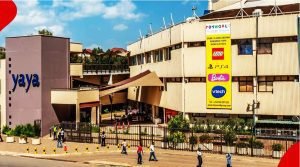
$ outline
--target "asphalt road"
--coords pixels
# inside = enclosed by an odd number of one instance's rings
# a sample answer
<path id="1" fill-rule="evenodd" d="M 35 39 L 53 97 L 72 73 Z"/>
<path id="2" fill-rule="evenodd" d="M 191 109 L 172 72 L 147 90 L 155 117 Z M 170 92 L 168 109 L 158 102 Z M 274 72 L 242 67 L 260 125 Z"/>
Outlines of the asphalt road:
<path id="1" fill-rule="evenodd" d="M 90 165 L 80 163 L 76 163 L 60 161 L 49 160 L 41 159 L 29 158 L 23 157 L 5 156 L 0 156 L 0 167 L 86 167 Z"/>

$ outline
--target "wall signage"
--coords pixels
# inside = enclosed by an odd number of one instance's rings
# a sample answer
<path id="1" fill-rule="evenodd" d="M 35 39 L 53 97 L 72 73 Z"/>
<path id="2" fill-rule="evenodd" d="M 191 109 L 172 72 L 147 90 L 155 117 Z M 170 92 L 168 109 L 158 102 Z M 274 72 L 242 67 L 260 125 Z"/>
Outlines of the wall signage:
<path id="1" fill-rule="evenodd" d="M 36 74 L 12 74 L 12 78 L 14 85 L 12 91 L 14 92 L 18 85 L 20 87 L 24 87 L 26 92 L 26 94 L 29 90 L 31 86 L 34 87 L 39 87 L 40 85 L 39 76 Z"/>
<path id="2" fill-rule="evenodd" d="M 207 24 L 206 27 L 206 82 L 207 80 L 206 89 L 206 108 L 211 109 L 231 109 L 232 107 L 231 79 L 232 78 L 231 73 L 231 46 L 230 27 L 230 23 L 218 23 L 214 24 Z"/>

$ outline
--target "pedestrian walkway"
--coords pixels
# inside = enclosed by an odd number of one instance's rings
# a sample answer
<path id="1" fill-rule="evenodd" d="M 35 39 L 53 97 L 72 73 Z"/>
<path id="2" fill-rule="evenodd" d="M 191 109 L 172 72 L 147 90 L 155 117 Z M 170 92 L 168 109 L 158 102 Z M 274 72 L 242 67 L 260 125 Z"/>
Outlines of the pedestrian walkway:
<path id="1" fill-rule="evenodd" d="M 83 143 L 65 142 L 64 145 L 68 147 L 67 152 L 62 148 L 56 148 L 56 141 L 51 139 L 43 138 L 41 142 L 43 143 L 37 146 L 30 144 L 9 143 L 1 142 L 0 145 L 0 155 L 25 156 L 49 159 L 83 163 L 104 165 L 108 164 L 116 166 L 137 166 L 137 158 L 136 147 L 127 148 L 128 155 L 121 154 L 121 147 L 115 146 L 101 147 L 97 144 Z M 197 157 L 196 152 L 170 150 L 155 148 L 156 156 L 159 161 L 148 161 L 150 154 L 149 148 L 144 147 L 143 166 L 195 166 L 197 162 Z M 276 167 L 279 161 L 278 159 L 252 157 L 233 155 L 232 162 L 233 166 L 247 166 L 249 165 L 259 167 Z M 225 166 L 226 162 L 225 154 L 212 154 L 203 152 L 203 167 L 211 166 L 214 167 Z M 27 152 L 27 148 L 29 148 L 29 153 Z M 45 155 L 43 150 L 45 147 Z M 34 151 L 36 147 L 37 152 Z M 56 152 L 53 152 L 54 148 Z"/>

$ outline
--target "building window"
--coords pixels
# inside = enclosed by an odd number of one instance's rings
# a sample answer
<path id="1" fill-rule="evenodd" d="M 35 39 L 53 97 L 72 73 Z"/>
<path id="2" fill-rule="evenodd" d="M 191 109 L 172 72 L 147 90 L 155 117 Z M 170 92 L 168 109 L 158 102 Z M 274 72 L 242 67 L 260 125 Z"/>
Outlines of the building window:
<path id="1" fill-rule="evenodd" d="M 261 76 L 259 77 L 258 78 L 258 91 L 261 92 L 273 92 L 273 86 L 274 76 Z"/>
<path id="2" fill-rule="evenodd" d="M 9 122 L 9 126 L 10 125 L 13 123 Z"/>
<path id="3" fill-rule="evenodd" d="M 11 97 L 9 97 L 9 100 L 11 100 Z"/>
<path id="4" fill-rule="evenodd" d="M 165 61 L 170 60 L 171 60 L 171 52 L 172 48 L 170 47 L 166 48 L 164 48 Z"/>
<path id="5" fill-rule="evenodd" d="M 146 52 L 148 53 L 145 53 L 146 63 L 151 63 L 151 56 L 150 52 Z"/>
<path id="6" fill-rule="evenodd" d="M 11 91 L 9 91 L 9 94 L 11 94 Z"/>
<path id="7" fill-rule="evenodd" d="M 9 70 L 9 74 L 11 74 L 11 70 Z"/>
<path id="8" fill-rule="evenodd" d="M 136 56 L 133 56 L 129 58 L 130 64 L 132 66 L 136 65 Z"/>
<path id="9" fill-rule="evenodd" d="M 143 64 L 144 64 L 144 56 L 140 54 L 138 55 L 137 56 L 137 61 L 138 65 Z"/>
<path id="10" fill-rule="evenodd" d="M 11 58 L 8 58 L 9 61 L 11 61 Z"/>
<path id="11" fill-rule="evenodd" d="M 272 38 L 264 38 L 262 39 L 258 39 L 257 44 L 257 50 L 258 54 L 272 54 Z"/>
<path id="12" fill-rule="evenodd" d="M 241 55 L 253 55 L 253 50 L 252 39 L 242 39 L 244 40 L 239 40 L 238 43 L 238 54 Z"/>
<path id="13" fill-rule="evenodd" d="M 175 44 L 175 49 L 179 49 L 182 48 L 182 44 L 181 43 L 176 45 Z"/>
<path id="14" fill-rule="evenodd" d="M 274 76 L 274 81 L 291 81 L 298 82 L 299 80 L 299 76 Z"/>
<path id="15" fill-rule="evenodd" d="M 9 115 L 9 119 L 11 119 L 11 115 Z"/>
<path id="16" fill-rule="evenodd" d="M 206 77 L 190 77 L 185 79 L 188 79 L 189 82 L 206 82 Z"/>
<path id="17" fill-rule="evenodd" d="M 187 45 L 189 47 L 198 47 L 205 46 L 205 42 L 188 42 Z"/>
<path id="18" fill-rule="evenodd" d="M 194 113 L 193 112 L 192 117 L 206 117 L 206 113 Z"/>
<path id="19" fill-rule="evenodd" d="M 161 49 L 157 50 L 155 50 L 154 53 L 154 62 L 162 62 L 163 60 L 163 50 Z"/>
<path id="20" fill-rule="evenodd" d="M 239 92 L 253 92 L 253 77 L 240 77 L 238 78 L 239 88 Z"/>
<path id="21" fill-rule="evenodd" d="M 9 103 L 9 107 L 11 107 L 11 103 Z"/>
<path id="22" fill-rule="evenodd" d="M 182 78 L 180 77 L 174 77 L 170 78 L 166 78 L 167 83 L 168 82 L 170 82 L 177 83 L 175 82 L 179 83 L 177 82 L 182 82 Z"/>
<path id="23" fill-rule="evenodd" d="M 9 68 L 11 68 L 11 64 L 9 64 Z"/>

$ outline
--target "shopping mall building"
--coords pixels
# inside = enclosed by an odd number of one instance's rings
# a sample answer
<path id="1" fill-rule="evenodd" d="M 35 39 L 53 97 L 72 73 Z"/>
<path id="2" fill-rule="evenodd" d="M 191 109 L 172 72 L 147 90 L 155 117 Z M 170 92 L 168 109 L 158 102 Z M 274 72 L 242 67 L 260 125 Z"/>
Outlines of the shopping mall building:
<path id="1" fill-rule="evenodd" d="M 222 0 L 212 4 L 214 12 L 209 13 L 199 18 L 192 17 L 181 23 L 174 25 L 154 34 L 150 34 L 136 42 L 128 45 L 127 49 L 130 53 L 130 68 L 123 66 L 75 63 L 70 63 L 70 57 L 77 55 L 85 55 L 82 44 L 70 42 L 70 38 L 38 35 L 6 38 L 6 61 L 1 60 L 0 73 L 1 88 L 0 97 L 1 125 L 6 124 L 11 127 L 21 124 L 30 123 L 40 124 L 42 129 L 42 135 L 47 134 L 52 125 L 63 121 L 74 122 L 90 122 L 94 124 L 99 124 L 105 107 L 112 105 L 126 105 L 126 109 L 134 110 L 149 115 L 152 121 L 156 123 L 166 123 L 172 116 L 182 113 L 191 121 L 203 119 L 252 118 L 251 109 L 255 111 L 256 119 L 263 120 L 267 119 L 294 120 L 299 114 L 300 102 L 299 65 L 299 4 L 296 0 L 278 1 L 278 6 L 257 1 L 246 1 L 242 11 L 235 1 L 228 2 Z M 254 103 L 255 109 L 247 106 Z"/>
<path id="2" fill-rule="evenodd" d="M 131 44 L 126 49 L 131 52 L 130 59 L 130 75 L 134 76 L 146 70 L 154 71 L 163 83 L 164 87 L 129 87 L 128 92 L 128 99 L 139 104 L 143 110 L 151 110 L 156 118 L 166 121 L 171 117 L 181 112 L 192 121 L 200 119 L 219 119 L 252 117 L 252 105 L 247 104 L 254 104 L 256 119 L 270 119 L 287 120 L 298 119 L 292 117 L 300 115 L 299 52 L 299 1 L 290 1 L 277 1 L 277 6 L 271 1 L 266 2 L 256 1 L 243 1 L 242 10 L 239 1 L 231 2 L 220 1 L 211 5 L 214 11 L 199 18 L 192 17 L 181 23 L 169 27 L 154 34 L 150 34 Z M 217 28 L 224 29 L 218 32 Z M 229 39 L 222 43 L 224 38 Z M 223 67 L 228 68 L 223 71 Z M 211 72 L 212 67 L 215 71 Z"/>

